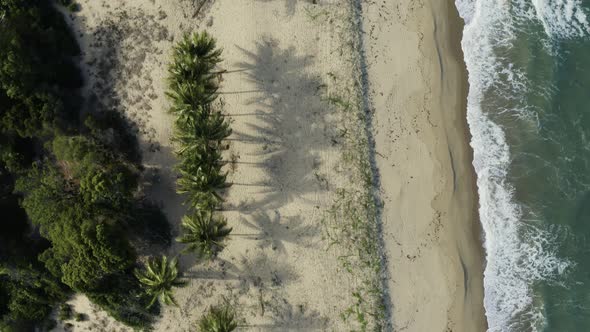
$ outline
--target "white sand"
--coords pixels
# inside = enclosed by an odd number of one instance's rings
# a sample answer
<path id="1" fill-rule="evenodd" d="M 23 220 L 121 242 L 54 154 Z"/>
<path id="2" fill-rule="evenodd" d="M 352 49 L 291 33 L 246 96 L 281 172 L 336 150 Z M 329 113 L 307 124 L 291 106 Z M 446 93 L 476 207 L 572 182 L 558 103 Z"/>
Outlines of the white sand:
<path id="1" fill-rule="evenodd" d="M 73 15 L 72 24 L 79 33 L 88 75 L 88 90 L 95 93 L 99 107 L 116 107 L 139 127 L 143 157 L 147 170 L 145 191 L 150 198 L 160 203 L 177 233 L 181 216 L 185 213 L 181 197 L 175 194 L 175 174 L 172 168 L 176 162 L 171 141 L 172 119 L 166 112 L 165 79 L 172 46 L 184 33 L 207 29 L 224 49 L 224 69 L 241 71 L 224 75 L 221 99 L 224 111 L 231 119 L 234 133 L 230 138 L 226 158 L 238 161 L 228 166 L 232 186 L 228 191 L 224 214 L 235 231 L 227 247 L 213 263 L 199 263 L 189 256 L 182 256 L 181 268 L 189 284 L 174 293 L 180 307 L 165 307 L 155 326 L 156 331 L 195 331 L 194 324 L 210 305 L 226 300 L 234 304 L 249 330 L 280 331 L 348 330 L 358 326 L 354 318 L 345 321 L 339 316 L 354 303 L 353 290 L 372 276 L 355 264 L 347 273 L 337 257 L 350 255 L 354 247 L 329 246 L 323 222 L 338 189 L 358 187 L 359 170 L 343 161 L 342 157 L 356 152 L 343 143 L 344 138 L 360 131 L 362 123 L 353 113 L 346 115 L 341 108 L 325 100 L 328 95 L 354 95 L 354 55 L 351 42 L 349 4 L 343 0 L 298 1 L 292 0 L 217 0 L 201 8 L 201 13 L 195 16 L 192 1 L 170 0 L 80 0 L 81 11 Z M 87 329 L 109 331 L 128 330 L 91 306 L 83 296 L 77 296 L 71 301 L 76 311 L 90 315 L 88 322 L 70 322 L 76 331 Z M 174 256 L 181 247 L 175 244 L 168 253 Z"/>

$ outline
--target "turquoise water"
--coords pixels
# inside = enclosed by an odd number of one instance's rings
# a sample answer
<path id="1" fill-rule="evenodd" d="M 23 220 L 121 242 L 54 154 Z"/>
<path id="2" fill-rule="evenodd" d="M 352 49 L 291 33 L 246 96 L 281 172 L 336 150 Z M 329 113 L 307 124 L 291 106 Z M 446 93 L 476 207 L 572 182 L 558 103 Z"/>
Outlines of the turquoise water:
<path id="1" fill-rule="evenodd" d="M 480 217 L 483 229 L 487 263 L 484 275 L 485 298 L 484 302 L 490 331 L 590 331 L 590 18 L 590 0 L 456 0 L 457 7 L 466 24 L 462 44 L 469 73 L 468 121 L 470 126 L 480 201 Z"/>

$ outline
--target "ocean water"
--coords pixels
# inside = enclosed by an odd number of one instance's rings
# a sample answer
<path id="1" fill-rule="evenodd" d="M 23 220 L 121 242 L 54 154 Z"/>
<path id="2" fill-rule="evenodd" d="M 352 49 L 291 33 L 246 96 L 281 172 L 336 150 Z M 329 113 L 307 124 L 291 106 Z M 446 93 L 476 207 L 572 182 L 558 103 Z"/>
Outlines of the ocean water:
<path id="1" fill-rule="evenodd" d="M 485 298 L 484 303 L 490 331 L 590 331 L 590 0 L 456 0 L 457 9 L 465 21 L 462 46 L 469 75 L 468 120 L 471 133 L 480 202 L 480 212 L 487 263 L 484 275 Z"/>

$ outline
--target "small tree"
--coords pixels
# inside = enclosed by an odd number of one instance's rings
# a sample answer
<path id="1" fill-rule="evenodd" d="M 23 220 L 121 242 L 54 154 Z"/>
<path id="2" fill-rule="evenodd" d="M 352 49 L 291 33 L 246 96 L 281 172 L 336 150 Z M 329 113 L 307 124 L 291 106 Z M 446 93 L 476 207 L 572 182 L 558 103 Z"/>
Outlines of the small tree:
<path id="1" fill-rule="evenodd" d="M 80 193 L 87 203 L 101 203 L 116 209 L 123 207 L 132 200 L 132 193 L 131 188 L 134 188 L 134 180 L 133 176 L 129 170 L 122 167 L 110 167 L 105 169 L 101 169 L 97 168 L 90 170 L 85 174 L 81 176 L 80 183 Z"/>
<path id="2" fill-rule="evenodd" d="M 238 326 L 236 316 L 234 310 L 228 305 L 224 305 L 222 306 L 217 306 L 211 307 L 209 311 L 198 323 L 198 327 L 200 332 L 230 332 L 235 330 Z"/>
<path id="3" fill-rule="evenodd" d="M 233 228 L 228 228 L 226 219 L 222 217 L 215 217 L 211 211 L 206 212 L 202 211 L 198 211 L 192 215 L 183 217 L 182 222 L 183 235 L 177 239 L 177 241 L 186 244 L 185 252 L 194 252 L 198 257 L 210 259 L 216 255 L 224 246 L 223 242 L 231 232 Z"/>
<path id="4" fill-rule="evenodd" d="M 217 48 L 215 39 L 206 32 L 190 34 L 184 36 L 183 40 L 174 47 L 173 57 L 174 61 L 169 65 L 169 83 L 170 91 L 167 95 L 175 102 L 171 112 L 181 111 L 188 106 L 196 107 L 209 104 L 217 97 L 218 83 L 215 81 L 217 73 L 214 72 L 216 65 L 221 62 L 221 56 L 222 50 Z"/>
<path id="5" fill-rule="evenodd" d="M 193 208 L 201 202 L 209 197 L 215 198 L 218 203 L 224 201 L 218 191 L 226 188 L 230 185 L 226 183 L 227 174 L 221 172 L 217 165 L 210 166 L 206 165 L 202 166 L 199 166 L 195 169 L 180 169 L 181 177 L 177 181 L 177 192 L 180 194 L 189 194 L 188 202 Z"/>
<path id="6" fill-rule="evenodd" d="M 178 261 L 176 257 L 169 261 L 167 256 L 163 256 L 159 258 L 150 259 L 142 270 L 136 269 L 133 273 L 146 290 L 146 293 L 153 297 L 147 307 L 149 308 L 159 299 L 164 303 L 168 305 L 177 304 L 172 294 L 172 287 L 182 286 L 184 283 L 178 280 L 178 267 L 177 269 Z"/>
<path id="7" fill-rule="evenodd" d="M 201 167 L 213 167 L 217 166 L 219 168 L 225 164 L 222 158 L 221 152 L 219 150 L 211 148 L 205 145 L 196 143 L 191 145 L 180 148 L 176 152 L 182 159 L 181 163 L 178 167 L 187 171 Z"/>
<path id="8" fill-rule="evenodd" d="M 178 43 L 174 48 L 173 57 L 175 60 L 171 65 L 169 70 L 173 78 L 178 81 L 194 81 L 199 78 L 201 73 L 216 74 L 212 72 L 216 65 L 221 62 L 222 49 L 216 47 L 216 40 L 205 31 L 199 33 L 185 34 L 183 40 Z"/>
<path id="9" fill-rule="evenodd" d="M 183 119 L 179 117 L 176 123 L 177 128 L 177 132 L 174 139 L 184 146 L 195 144 L 205 144 L 217 148 L 220 142 L 231 135 L 232 131 L 229 124 L 225 119 L 224 115 L 219 112 L 215 111 L 209 105 L 202 110 L 187 119 Z"/>
<path id="10" fill-rule="evenodd" d="M 173 103 L 170 113 L 177 115 L 180 119 L 184 119 L 188 116 L 192 116 L 200 108 L 213 102 L 217 97 L 218 85 L 214 82 L 212 78 L 198 78 L 202 82 L 194 81 L 187 82 L 183 81 L 175 81 L 175 78 L 171 78 L 169 85 L 170 90 L 166 93 Z M 208 75 L 206 72 L 201 75 Z"/>

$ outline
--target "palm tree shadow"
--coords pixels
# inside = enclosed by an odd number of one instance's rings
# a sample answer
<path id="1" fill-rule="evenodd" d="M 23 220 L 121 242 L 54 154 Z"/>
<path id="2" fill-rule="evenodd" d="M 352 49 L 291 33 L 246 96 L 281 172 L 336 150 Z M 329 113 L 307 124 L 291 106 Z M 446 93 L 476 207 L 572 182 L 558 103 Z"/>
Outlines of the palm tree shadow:
<path id="1" fill-rule="evenodd" d="M 269 287 L 273 288 L 277 287 L 281 287 L 292 282 L 296 281 L 299 277 L 298 273 L 289 265 L 283 261 L 276 260 L 263 253 L 262 253 L 253 258 L 241 257 L 241 267 L 235 266 L 236 271 L 228 270 L 238 275 L 243 288 L 253 286 L 261 289 Z"/>
<path id="2" fill-rule="evenodd" d="M 259 324 L 249 325 L 250 328 L 256 328 L 262 331 L 314 331 L 323 330 L 327 328 L 329 320 L 321 315 L 318 311 L 308 309 L 302 304 L 294 306 L 285 299 L 274 299 L 273 303 L 270 303 L 269 310 L 272 317 L 272 322 Z"/>
<path id="3" fill-rule="evenodd" d="M 251 230 L 258 232 L 257 240 L 259 240 L 259 248 L 270 248 L 281 253 L 286 253 L 286 244 L 313 247 L 317 245 L 310 241 L 319 233 L 319 225 L 304 225 L 303 219 L 299 216 L 287 217 L 282 217 L 278 210 L 274 210 L 274 213 L 256 212 L 252 214 L 250 221 L 243 217 L 241 223 Z"/>
<path id="4" fill-rule="evenodd" d="M 183 10 L 184 17 L 185 19 L 192 18 L 197 18 L 202 19 L 209 11 L 214 4 L 216 0 L 186 0 L 184 1 L 180 1 L 178 5 L 180 5 Z"/>
<path id="5" fill-rule="evenodd" d="M 132 233 L 131 239 L 134 248 L 140 256 L 159 255 L 172 244 L 169 236 L 175 236 L 179 227 L 172 222 L 179 220 L 185 209 L 181 206 L 182 198 L 175 194 L 175 176 L 172 166 L 177 162 L 173 152 L 169 147 L 160 145 L 155 129 L 151 123 L 153 102 L 158 98 L 156 89 L 152 81 L 151 71 L 145 69 L 155 60 L 155 56 L 163 52 L 155 43 L 172 39 L 167 27 L 143 10 L 129 11 L 122 7 L 108 9 L 109 13 L 94 23 L 89 18 L 82 15 L 70 19 L 70 23 L 80 36 L 79 41 L 83 47 L 82 68 L 86 69 L 86 103 L 83 111 L 119 130 L 104 130 L 108 135 L 99 138 L 115 148 L 112 150 L 125 152 L 134 163 L 141 164 L 141 174 L 138 193 L 143 201 L 135 208 L 144 221 L 138 220 L 131 225 Z M 125 137 L 110 134 L 120 132 L 126 131 Z M 166 217 L 171 224 L 169 229 L 165 222 Z"/>
<path id="6" fill-rule="evenodd" d="M 187 279 L 202 280 L 214 280 L 237 281 L 245 288 L 254 287 L 262 288 L 271 287 L 280 287 L 298 279 L 298 274 L 292 267 L 285 263 L 271 258 L 267 255 L 262 253 L 252 258 L 241 256 L 240 263 L 235 264 L 227 260 L 217 259 L 207 265 L 199 264 L 195 264 L 192 269 L 183 272 L 182 277 Z"/>
<path id="7" fill-rule="evenodd" d="M 293 16 L 295 14 L 298 0 L 283 0 L 285 3 L 285 15 L 289 17 Z M 278 0 L 257 0 L 255 1 L 267 3 L 273 2 Z M 308 0 L 307 2 L 312 2 L 312 0 Z"/>
<path id="8" fill-rule="evenodd" d="M 201 264 L 195 265 L 197 268 L 183 273 L 183 278 L 201 280 L 225 280 L 229 281 L 234 280 L 241 280 L 241 276 L 245 274 L 244 270 L 236 265 L 226 260 L 221 259 L 217 259 L 210 263 L 212 264 L 205 265 Z"/>
<path id="9" fill-rule="evenodd" d="M 244 71 L 247 80 L 256 86 L 261 92 L 247 100 L 246 103 L 261 106 L 255 123 L 246 123 L 247 131 L 234 131 L 232 138 L 237 141 L 252 142 L 262 145 L 260 149 L 248 155 L 262 160 L 268 185 L 257 192 L 264 197 L 248 204 L 248 210 L 261 210 L 276 209 L 295 200 L 311 202 L 305 195 L 327 189 L 327 181 L 320 181 L 321 153 L 328 147 L 326 136 L 330 137 L 333 129 L 328 120 L 327 108 L 317 93 L 322 86 L 319 76 L 312 75 L 307 68 L 315 61 L 309 56 L 298 56 L 294 47 L 281 48 L 278 41 L 264 36 L 261 41 L 256 43 L 254 51 L 249 51 L 238 47 L 245 55 L 246 61 L 237 63 L 236 67 Z"/>

